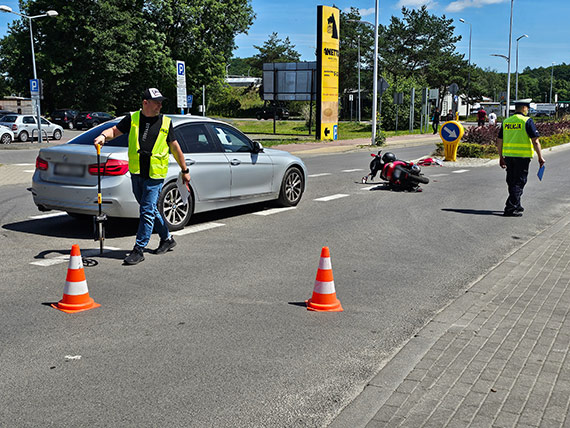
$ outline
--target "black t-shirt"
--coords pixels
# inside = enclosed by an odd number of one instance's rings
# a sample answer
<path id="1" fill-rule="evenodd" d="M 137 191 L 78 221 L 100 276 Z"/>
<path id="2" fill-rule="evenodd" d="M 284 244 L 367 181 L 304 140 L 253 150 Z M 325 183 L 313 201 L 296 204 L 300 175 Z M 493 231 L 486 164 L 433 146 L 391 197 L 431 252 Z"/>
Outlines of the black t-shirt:
<path id="1" fill-rule="evenodd" d="M 140 169 L 140 174 L 142 177 L 149 178 L 150 160 L 153 148 L 161 128 L 163 115 L 159 115 L 154 117 L 147 117 L 140 113 L 139 134 L 139 143 L 140 149 L 139 153 Z M 119 131 L 124 134 L 128 134 L 130 132 L 131 124 L 131 115 L 126 115 L 116 126 Z M 171 121 L 167 138 L 168 145 L 175 140 L 176 140 Z"/>

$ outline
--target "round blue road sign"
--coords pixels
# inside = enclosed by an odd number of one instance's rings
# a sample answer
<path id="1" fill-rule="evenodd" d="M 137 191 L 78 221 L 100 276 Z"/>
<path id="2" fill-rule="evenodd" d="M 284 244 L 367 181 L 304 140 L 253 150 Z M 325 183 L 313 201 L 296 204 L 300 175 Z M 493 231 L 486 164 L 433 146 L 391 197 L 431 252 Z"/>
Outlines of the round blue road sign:
<path id="1" fill-rule="evenodd" d="M 444 123 L 440 131 L 441 138 L 447 142 L 454 142 L 462 137 L 463 133 L 463 130 L 460 124 L 454 121 L 449 121 Z"/>

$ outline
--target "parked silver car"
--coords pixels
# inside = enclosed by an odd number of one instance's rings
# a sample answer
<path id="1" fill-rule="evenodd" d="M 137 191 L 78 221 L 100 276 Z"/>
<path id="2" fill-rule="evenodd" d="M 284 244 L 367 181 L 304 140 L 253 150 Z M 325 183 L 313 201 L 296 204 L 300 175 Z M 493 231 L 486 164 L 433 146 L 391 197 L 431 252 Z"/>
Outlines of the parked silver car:
<path id="1" fill-rule="evenodd" d="M 169 170 L 159 200 L 159 209 L 171 230 L 180 230 L 189 222 L 191 214 L 263 201 L 276 200 L 281 206 L 296 206 L 305 191 L 307 172 L 302 160 L 284 151 L 266 149 L 226 123 L 199 116 L 168 115 L 172 118 L 177 140 L 181 147 L 191 174 L 189 204 L 183 205 L 176 183 L 180 168 L 171 154 Z M 94 138 L 104 130 L 118 123 L 121 117 L 95 127 L 60 146 L 41 149 L 36 161 L 36 170 L 33 177 L 32 188 L 33 199 L 40 211 L 61 210 L 73 215 L 96 215 L 98 210 L 97 195 L 97 175 L 98 169 Z M 130 175 L 128 171 L 127 134 L 106 142 L 101 151 L 102 175 L 102 197 L 103 211 L 110 217 L 139 218 L 139 208 L 131 189 Z"/>
<path id="2" fill-rule="evenodd" d="M 0 125 L 0 144 L 11 144 L 14 139 L 14 133 L 7 127 Z"/>
<path id="3" fill-rule="evenodd" d="M 12 115 L 8 114 L 0 118 L 0 125 L 10 128 L 16 138 L 22 142 L 26 142 L 31 138 L 37 138 L 38 134 L 38 128 L 36 116 L 30 115 Z M 42 137 L 52 138 L 58 140 L 62 138 L 63 134 L 63 127 L 53 123 L 42 117 L 41 119 Z"/>

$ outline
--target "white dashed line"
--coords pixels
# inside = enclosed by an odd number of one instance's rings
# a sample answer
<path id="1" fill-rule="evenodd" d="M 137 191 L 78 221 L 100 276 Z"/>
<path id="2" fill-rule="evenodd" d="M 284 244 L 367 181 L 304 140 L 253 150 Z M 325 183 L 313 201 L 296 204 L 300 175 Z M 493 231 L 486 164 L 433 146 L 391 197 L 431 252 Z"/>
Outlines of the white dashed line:
<path id="1" fill-rule="evenodd" d="M 40 215 L 32 216 L 28 217 L 31 219 L 44 219 L 49 218 L 62 216 L 66 216 L 68 214 L 65 212 L 58 212 L 54 213 Z"/>
<path id="2" fill-rule="evenodd" d="M 189 234 L 207 230 L 223 226 L 226 224 L 210 222 L 212 223 L 208 223 L 197 225 L 187 227 L 179 231 L 171 232 L 172 235 L 181 236 Z"/>
<path id="3" fill-rule="evenodd" d="M 464 170 L 460 170 L 452 171 L 452 173 L 462 173 L 470 171 L 467 169 L 462 169 Z"/>
<path id="4" fill-rule="evenodd" d="M 310 178 L 312 178 L 319 177 L 332 175 L 332 173 L 319 173 L 317 174 L 313 174 L 307 176 Z"/>
<path id="5" fill-rule="evenodd" d="M 16 164 L 12 164 L 15 166 L 35 166 L 35 164 L 29 163 L 20 163 Z"/>
<path id="6" fill-rule="evenodd" d="M 284 208 L 275 208 L 262 211 L 253 213 L 254 215 L 265 216 L 283 212 L 285 211 L 292 210 L 296 209 L 296 207 L 286 207 Z"/>
<path id="7" fill-rule="evenodd" d="M 350 195 L 344 194 L 336 194 L 334 195 L 328 196 L 315 199 L 313 200 L 316 201 L 329 201 L 333 200 L 338 199 L 349 196 Z"/>
<path id="8" fill-rule="evenodd" d="M 36 171 L 34 170 L 25 170 L 23 172 L 29 173 L 33 173 Z"/>
<path id="9" fill-rule="evenodd" d="M 350 169 L 348 170 L 343 170 L 340 172 L 347 173 L 354 172 L 363 171 L 363 169 Z"/>
<path id="10" fill-rule="evenodd" d="M 446 173 L 443 173 L 439 174 L 431 174 L 430 173 L 429 178 L 438 177 L 448 176 L 450 174 Z"/>
<path id="11" fill-rule="evenodd" d="M 29 264 L 45 267 L 63 263 L 68 262 L 70 257 L 69 255 L 61 255 L 51 258 L 44 259 L 32 262 Z M 100 249 L 89 249 L 85 250 L 81 250 L 82 257 L 91 257 L 100 254 Z M 114 247 L 105 247 L 102 253 L 106 253 L 112 251 L 120 251 L 121 249 Z"/>

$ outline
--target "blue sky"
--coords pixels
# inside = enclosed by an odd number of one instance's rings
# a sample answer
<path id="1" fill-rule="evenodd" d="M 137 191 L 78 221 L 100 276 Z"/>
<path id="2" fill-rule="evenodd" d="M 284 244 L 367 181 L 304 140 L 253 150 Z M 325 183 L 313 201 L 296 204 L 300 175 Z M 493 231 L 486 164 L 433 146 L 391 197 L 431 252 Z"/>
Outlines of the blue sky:
<path id="1" fill-rule="evenodd" d="M 484 68 L 488 67 L 501 72 L 507 71 L 505 59 L 489 56 L 494 53 L 507 55 L 508 47 L 510 0 L 380 0 L 380 22 L 388 25 L 391 15 L 400 16 L 400 6 L 415 7 L 427 4 L 431 14 L 444 15 L 455 20 L 455 33 L 464 36 L 457 46 L 458 52 L 465 54 L 467 59 L 469 36 L 469 25 L 458 22 L 460 17 L 472 24 L 472 62 Z M 348 9 L 352 6 L 360 9 L 363 19 L 374 22 L 374 0 L 340 0 L 328 3 L 311 0 L 251 0 L 257 16 L 248 34 L 238 36 L 236 40 L 238 48 L 233 52 L 236 57 L 248 57 L 258 52 L 253 46 L 262 44 L 272 32 L 277 32 L 281 38 L 289 37 L 303 60 L 313 61 L 316 42 L 316 10 L 318 4 L 333 5 L 342 10 Z M 512 71 L 515 72 L 515 39 L 524 33 L 530 36 L 519 41 L 519 72 L 526 67 L 550 67 L 553 62 L 570 64 L 570 0 L 514 0 L 513 27 Z M 12 14 L 0 13 L 0 38 L 7 34 L 7 24 L 18 17 Z M 18 0 L 0 0 L 0 4 L 7 5 L 18 11 Z"/>
<path id="2" fill-rule="evenodd" d="M 510 0 L 380 0 L 380 12 L 379 19 L 381 24 L 388 24 L 391 16 L 401 16 L 401 6 L 415 8 L 427 3 L 430 13 L 440 16 L 444 14 L 454 20 L 456 34 L 464 37 L 457 45 L 457 52 L 464 53 L 467 60 L 469 40 L 469 25 L 459 22 L 460 17 L 472 25 L 472 63 L 501 72 L 506 72 L 507 66 L 505 59 L 489 56 L 493 54 L 507 55 L 508 49 Z M 248 35 L 239 35 L 236 40 L 238 48 L 233 55 L 237 57 L 248 57 L 258 52 L 252 45 L 262 45 L 272 32 L 277 32 L 281 38 L 288 37 L 301 54 L 302 60 L 313 61 L 316 42 L 316 11 L 318 5 L 335 6 L 342 10 L 347 10 L 352 6 L 360 9 L 363 20 L 374 22 L 374 0 L 340 0 L 328 3 L 311 0 L 287 0 L 278 2 L 271 0 L 251 0 L 257 17 Z M 540 66 L 550 67 L 553 62 L 570 64 L 570 0 L 515 0 L 513 12 L 513 37 L 511 57 L 512 72 L 515 72 L 515 56 L 516 38 L 524 34 L 530 36 L 519 41 L 519 72 L 527 66 L 532 68 Z"/>

